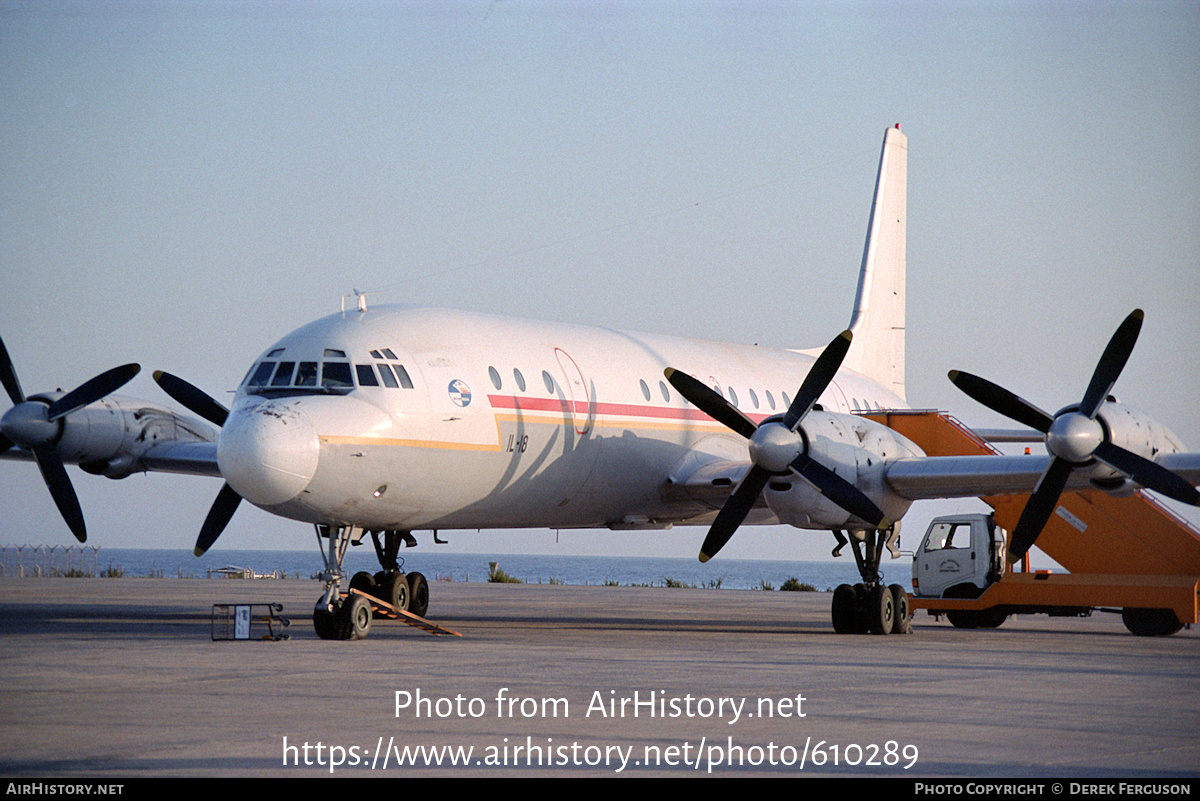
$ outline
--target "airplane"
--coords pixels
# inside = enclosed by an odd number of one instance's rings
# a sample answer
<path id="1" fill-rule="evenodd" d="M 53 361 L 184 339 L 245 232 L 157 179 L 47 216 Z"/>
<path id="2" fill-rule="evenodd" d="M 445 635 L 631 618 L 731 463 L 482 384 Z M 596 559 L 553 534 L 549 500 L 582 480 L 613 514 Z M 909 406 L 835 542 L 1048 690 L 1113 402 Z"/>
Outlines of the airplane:
<path id="1" fill-rule="evenodd" d="M 320 638 L 344 640 L 367 636 L 372 606 L 361 593 L 341 593 L 347 547 L 370 535 L 381 571 L 351 576 L 348 586 L 422 617 L 429 611 L 429 585 L 422 573 L 402 571 L 398 555 L 420 533 L 459 529 L 552 528 L 665 529 L 677 524 L 710 525 L 699 559 L 712 559 L 740 526 L 777 524 L 833 532 L 839 548 L 850 542 L 862 582 L 834 593 L 832 615 L 836 631 L 889 633 L 902 630 L 908 616 L 902 587 L 884 585 L 878 568 L 885 548 L 895 557 L 899 523 L 914 500 L 1033 492 L 1011 542 L 1010 559 L 1031 548 L 1063 490 L 1091 488 L 1119 494 L 1144 486 L 1186 503 L 1200 504 L 1200 459 L 1162 425 L 1108 395 L 1133 347 L 1144 315 L 1133 312 L 1114 335 L 1081 402 L 1052 415 L 984 379 L 953 371 L 950 378 L 969 395 L 1045 436 L 1047 456 L 928 457 L 910 440 L 862 413 L 907 407 L 904 378 L 907 138 L 896 125 L 885 132 L 850 326 L 821 350 L 784 350 L 413 306 L 373 306 L 360 294 L 354 306 L 305 325 L 268 346 L 244 374 L 229 409 L 181 378 L 160 370 L 154 377 L 164 392 L 204 421 L 143 401 L 111 395 L 137 373 L 137 364 L 112 369 L 72 391 L 25 396 L 8 352 L 0 341 L 0 380 L 14 405 L 0 420 L 0 457 L 35 460 L 70 530 L 83 542 L 87 530 L 64 463 L 116 479 L 144 470 L 218 477 L 224 482 L 196 539 L 197 556 L 211 548 L 243 500 L 273 514 L 315 526 L 325 566 L 312 620 Z"/>

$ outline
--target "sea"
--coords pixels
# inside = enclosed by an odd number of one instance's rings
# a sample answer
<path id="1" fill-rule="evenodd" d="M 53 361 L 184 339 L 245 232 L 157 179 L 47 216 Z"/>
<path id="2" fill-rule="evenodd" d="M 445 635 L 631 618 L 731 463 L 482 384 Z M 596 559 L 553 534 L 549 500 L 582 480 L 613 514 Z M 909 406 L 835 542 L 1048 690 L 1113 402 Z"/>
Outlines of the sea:
<path id="1" fill-rule="evenodd" d="M 509 576 L 527 583 L 580 585 L 671 586 L 737 590 L 778 590 L 790 578 L 817 591 L 829 591 L 840 584 L 861 581 L 852 557 L 836 561 L 785 561 L 717 559 L 703 565 L 694 558 L 678 558 L 462 553 L 420 553 L 410 558 L 407 570 L 420 570 L 430 581 L 487 582 L 494 565 Z M 230 574 L 286 580 L 314 579 L 324 565 L 316 551 L 216 550 L 197 558 L 188 550 L 134 549 L 81 546 L 64 547 L 0 546 L 0 576 L 87 575 L 121 578 L 219 578 Z M 376 572 L 380 568 L 372 548 L 353 550 L 345 557 L 344 569 L 347 576 L 359 571 Z M 898 583 L 911 591 L 911 560 L 903 558 L 884 565 L 885 583 Z"/>

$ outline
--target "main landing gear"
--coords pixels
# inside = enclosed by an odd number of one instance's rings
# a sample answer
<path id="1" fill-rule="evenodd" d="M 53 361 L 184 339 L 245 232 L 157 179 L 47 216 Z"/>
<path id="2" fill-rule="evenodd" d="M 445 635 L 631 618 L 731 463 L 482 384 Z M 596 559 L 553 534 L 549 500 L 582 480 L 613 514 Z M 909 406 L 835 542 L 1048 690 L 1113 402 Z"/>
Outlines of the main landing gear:
<path id="1" fill-rule="evenodd" d="M 835 589 L 832 604 L 832 620 L 835 631 L 842 634 L 858 633 L 888 634 L 909 632 L 911 616 L 906 592 L 900 584 L 884 585 L 879 567 L 882 553 L 885 547 L 895 556 L 899 554 L 896 545 L 898 534 L 894 527 L 884 531 L 852 531 L 848 537 L 841 531 L 833 532 L 838 543 L 832 554 L 836 557 L 847 543 L 850 544 L 863 582 L 854 585 L 842 584 Z"/>
<path id="2" fill-rule="evenodd" d="M 313 615 L 314 628 L 321 639 L 363 639 L 369 633 L 373 617 L 371 603 L 364 595 L 372 596 L 399 609 L 421 617 L 426 615 L 429 602 L 428 582 L 420 572 L 404 573 L 397 558 L 401 543 L 415 544 L 410 533 L 398 531 L 370 532 L 382 570 L 372 575 L 365 571 L 356 573 L 349 582 L 350 594 L 343 598 L 340 591 L 344 558 L 349 546 L 360 541 L 365 531 L 356 527 L 316 525 L 316 531 L 326 569 L 320 575 L 324 583 L 324 590 L 315 607 Z M 328 544 L 322 544 L 322 539 L 328 539 Z"/>

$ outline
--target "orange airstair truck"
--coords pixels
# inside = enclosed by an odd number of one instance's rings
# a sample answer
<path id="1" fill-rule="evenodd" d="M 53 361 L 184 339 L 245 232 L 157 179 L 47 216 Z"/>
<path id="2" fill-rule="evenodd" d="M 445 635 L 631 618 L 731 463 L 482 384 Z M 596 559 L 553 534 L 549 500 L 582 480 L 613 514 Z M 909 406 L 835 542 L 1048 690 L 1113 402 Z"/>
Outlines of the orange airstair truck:
<path id="1" fill-rule="evenodd" d="M 1097 491 L 1062 493 L 1057 509 L 1038 537 L 1037 546 L 1069 572 L 1029 571 L 1027 558 L 1013 566 L 1004 559 L 1006 531 L 1015 527 L 1029 495 L 1006 495 L 981 498 L 994 510 L 992 514 L 956 515 L 934 519 L 914 555 L 913 592 L 909 599 L 910 609 L 924 609 L 962 628 L 998 627 L 1011 614 L 1087 615 L 1096 610 L 1119 612 L 1128 631 L 1142 636 L 1169 635 L 1197 622 L 1200 600 L 1200 531 L 1142 491 L 1130 497 L 1116 497 Z M 955 419 L 941 412 L 901 410 L 866 415 L 910 438 L 931 456 L 978 455 L 999 453 L 989 444 Z"/>

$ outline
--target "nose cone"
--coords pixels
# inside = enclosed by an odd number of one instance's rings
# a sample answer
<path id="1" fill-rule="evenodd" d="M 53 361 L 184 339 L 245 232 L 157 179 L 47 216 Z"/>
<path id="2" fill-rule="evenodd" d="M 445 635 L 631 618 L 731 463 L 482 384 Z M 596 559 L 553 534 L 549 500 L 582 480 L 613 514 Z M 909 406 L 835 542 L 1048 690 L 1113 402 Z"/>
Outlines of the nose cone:
<path id="1" fill-rule="evenodd" d="M 1081 464 L 1088 461 L 1095 450 L 1104 439 L 1103 429 L 1100 423 L 1080 413 L 1069 412 L 1065 414 L 1061 414 L 1053 420 L 1046 435 L 1046 446 L 1050 453 L 1075 464 Z"/>
<path id="2" fill-rule="evenodd" d="M 18 404 L 6 412 L 0 420 L 0 432 L 12 442 L 23 448 L 30 448 L 54 441 L 61 431 L 62 424 L 58 422 L 49 422 L 47 413 L 48 407 L 44 402 L 27 401 Z"/>
<path id="3" fill-rule="evenodd" d="M 296 497 L 307 487 L 316 470 L 319 456 L 319 441 L 314 425 L 294 401 L 277 400 L 233 409 L 221 430 L 218 446 L 218 465 L 225 480 L 244 499 L 261 506 L 272 506 L 284 503 Z"/>

